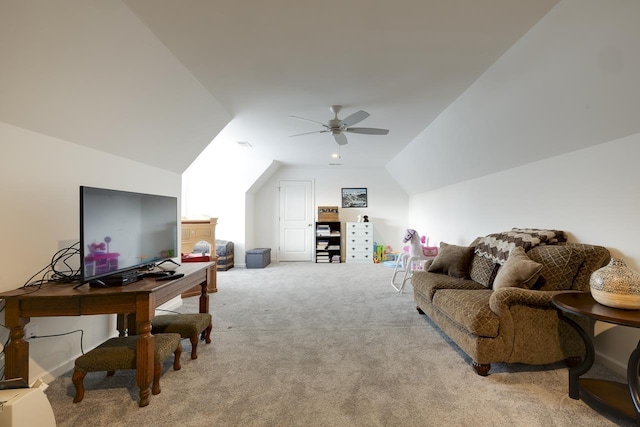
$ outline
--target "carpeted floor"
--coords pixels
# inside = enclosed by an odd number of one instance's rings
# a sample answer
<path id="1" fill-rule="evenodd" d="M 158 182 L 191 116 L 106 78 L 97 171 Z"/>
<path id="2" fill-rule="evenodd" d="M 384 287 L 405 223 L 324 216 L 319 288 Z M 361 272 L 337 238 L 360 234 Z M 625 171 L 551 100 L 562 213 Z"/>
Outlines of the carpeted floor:
<path id="1" fill-rule="evenodd" d="M 371 264 L 336 264 L 280 263 L 261 269 L 234 269 L 218 273 L 218 293 L 211 295 L 211 311 L 214 323 L 212 344 L 199 344 L 199 359 L 189 360 L 190 342 L 183 339 L 182 371 L 172 371 L 170 359 L 166 361 L 161 381 L 162 393 L 152 397 L 149 407 L 138 408 L 134 371 L 121 371 L 111 378 L 99 373 L 89 373 L 85 379 L 85 399 L 77 404 L 72 403 L 74 391 L 69 372 L 52 382 L 46 392 L 60 426 L 423 426 L 598 426 L 633 425 L 626 421 L 601 415 L 582 402 L 570 399 L 567 394 L 567 370 L 563 364 L 541 367 L 495 364 L 487 378 L 476 375 L 467 357 L 424 317 L 416 312 L 410 284 L 402 295 L 390 286 L 392 268 Z M 188 298 L 180 311 L 197 311 L 197 298 Z M 608 371 L 596 365 L 590 376 L 613 376 Z"/>

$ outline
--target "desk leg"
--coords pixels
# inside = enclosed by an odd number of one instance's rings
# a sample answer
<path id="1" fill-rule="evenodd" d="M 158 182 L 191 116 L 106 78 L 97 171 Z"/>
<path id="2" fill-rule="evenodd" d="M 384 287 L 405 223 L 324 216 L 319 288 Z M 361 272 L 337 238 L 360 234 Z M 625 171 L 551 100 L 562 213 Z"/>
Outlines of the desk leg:
<path id="1" fill-rule="evenodd" d="M 200 284 L 201 288 L 201 294 L 199 300 L 199 313 L 209 313 L 209 303 L 208 284 L 211 279 L 211 271 L 209 271 L 207 275 L 207 280 Z"/>
<path id="2" fill-rule="evenodd" d="M 6 305 L 5 320 L 6 327 L 10 330 L 10 341 L 5 350 L 6 361 L 5 370 L 5 379 L 22 378 L 29 384 L 29 343 L 24 340 L 24 326 L 29 322 L 29 318 L 19 318 L 18 301 L 14 299 L 5 300 Z"/>
<path id="3" fill-rule="evenodd" d="M 638 377 L 640 366 L 640 341 L 635 350 L 632 352 L 628 362 L 627 371 L 627 381 L 632 401 L 634 405 L 636 413 L 636 421 L 639 426 L 640 424 L 640 392 L 639 377 Z"/>
<path id="4" fill-rule="evenodd" d="M 575 321 L 563 315 L 560 309 L 557 312 L 559 318 L 576 330 L 582 339 L 585 346 L 586 352 L 584 360 L 579 364 L 569 369 L 569 396 L 573 399 L 579 400 L 580 396 L 579 391 L 579 377 L 590 370 L 595 360 L 595 353 L 594 346 L 590 337 Z M 591 327 L 594 321 L 590 319 Z"/>
<path id="5" fill-rule="evenodd" d="M 120 313 L 118 314 L 117 315 L 117 329 L 119 332 L 119 337 L 123 337 L 127 335 L 128 330 L 127 319 L 127 314 L 124 314 Z"/>
<path id="6" fill-rule="evenodd" d="M 150 386 L 153 378 L 154 360 L 154 338 L 151 334 L 151 320 L 153 316 L 152 311 L 155 311 L 155 305 L 149 299 L 149 294 L 145 297 L 141 297 L 137 302 L 136 321 L 136 332 L 139 336 L 136 352 L 136 381 L 140 391 L 140 399 L 139 406 L 142 407 L 149 405 L 150 391 Z"/>

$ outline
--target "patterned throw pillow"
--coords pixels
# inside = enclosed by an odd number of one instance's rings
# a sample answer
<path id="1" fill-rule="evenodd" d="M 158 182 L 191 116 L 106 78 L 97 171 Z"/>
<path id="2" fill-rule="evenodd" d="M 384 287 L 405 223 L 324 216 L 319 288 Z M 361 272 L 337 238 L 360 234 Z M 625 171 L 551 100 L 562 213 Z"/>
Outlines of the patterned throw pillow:
<path id="1" fill-rule="evenodd" d="M 452 277 L 467 279 L 469 278 L 469 268 L 473 254 L 474 247 L 451 245 L 444 242 L 441 242 L 438 254 L 431 265 L 429 267 L 427 271 L 437 273 L 446 274 Z"/>
<path id="2" fill-rule="evenodd" d="M 473 255 L 470 267 L 469 275 L 472 280 L 490 289 L 491 289 L 497 272 L 500 265 L 487 258 L 481 256 Z"/>
<path id="3" fill-rule="evenodd" d="M 561 245 L 547 245 L 533 248 L 527 254 L 531 260 L 541 263 L 543 267 L 540 274 L 540 278 L 534 286 L 534 289 L 547 290 L 567 290 L 572 288 L 574 278 L 579 268 L 584 261 L 584 256 L 570 247 Z"/>
<path id="4" fill-rule="evenodd" d="M 504 264 L 499 270 L 495 278 L 493 285 L 494 290 L 505 287 L 519 287 L 527 289 L 531 288 L 538 278 L 543 267 L 543 265 L 530 259 L 527 255 L 522 247 L 515 247 L 511 252 L 508 258 Z"/>

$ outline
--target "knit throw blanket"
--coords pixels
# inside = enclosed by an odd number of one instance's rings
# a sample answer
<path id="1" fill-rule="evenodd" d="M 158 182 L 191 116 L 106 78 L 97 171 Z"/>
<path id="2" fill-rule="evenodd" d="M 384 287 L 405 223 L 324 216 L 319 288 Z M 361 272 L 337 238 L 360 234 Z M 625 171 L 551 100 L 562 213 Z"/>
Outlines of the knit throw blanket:
<path id="1" fill-rule="evenodd" d="M 522 229 L 514 228 L 510 231 L 488 235 L 480 239 L 475 248 L 475 253 L 494 262 L 502 265 L 507 259 L 512 249 L 518 246 L 523 247 L 526 252 L 536 246 L 566 242 L 567 238 L 563 231 L 554 230 L 532 229 Z"/>

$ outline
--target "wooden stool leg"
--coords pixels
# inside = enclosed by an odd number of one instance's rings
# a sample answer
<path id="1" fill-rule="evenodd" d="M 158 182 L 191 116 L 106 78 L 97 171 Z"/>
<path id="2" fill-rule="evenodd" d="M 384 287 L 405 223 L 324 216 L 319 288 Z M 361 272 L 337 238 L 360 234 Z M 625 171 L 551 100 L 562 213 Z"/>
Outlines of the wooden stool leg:
<path id="1" fill-rule="evenodd" d="M 84 396 L 84 391 L 83 380 L 87 373 L 79 369 L 75 369 L 72 378 L 72 382 L 75 388 L 76 392 L 73 402 L 77 403 L 83 400 Z"/>
<path id="2" fill-rule="evenodd" d="M 182 351 L 182 347 L 180 343 L 174 353 L 174 364 L 173 366 L 174 370 L 180 370 L 181 368 L 180 359 Z"/>
<path id="3" fill-rule="evenodd" d="M 198 338 L 198 334 L 197 334 L 190 337 L 190 341 L 192 346 L 191 357 L 191 359 L 197 359 L 197 347 L 199 339 Z"/>
<path id="4" fill-rule="evenodd" d="M 154 370 L 152 386 L 152 394 L 155 395 L 159 394 L 161 391 L 159 380 L 162 372 L 162 364 L 160 363 L 155 363 L 154 366 Z"/>
<path id="5" fill-rule="evenodd" d="M 205 330 L 205 341 L 207 344 L 211 343 L 211 339 L 210 337 L 212 329 L 212 324 L 210 324 Z"/>

